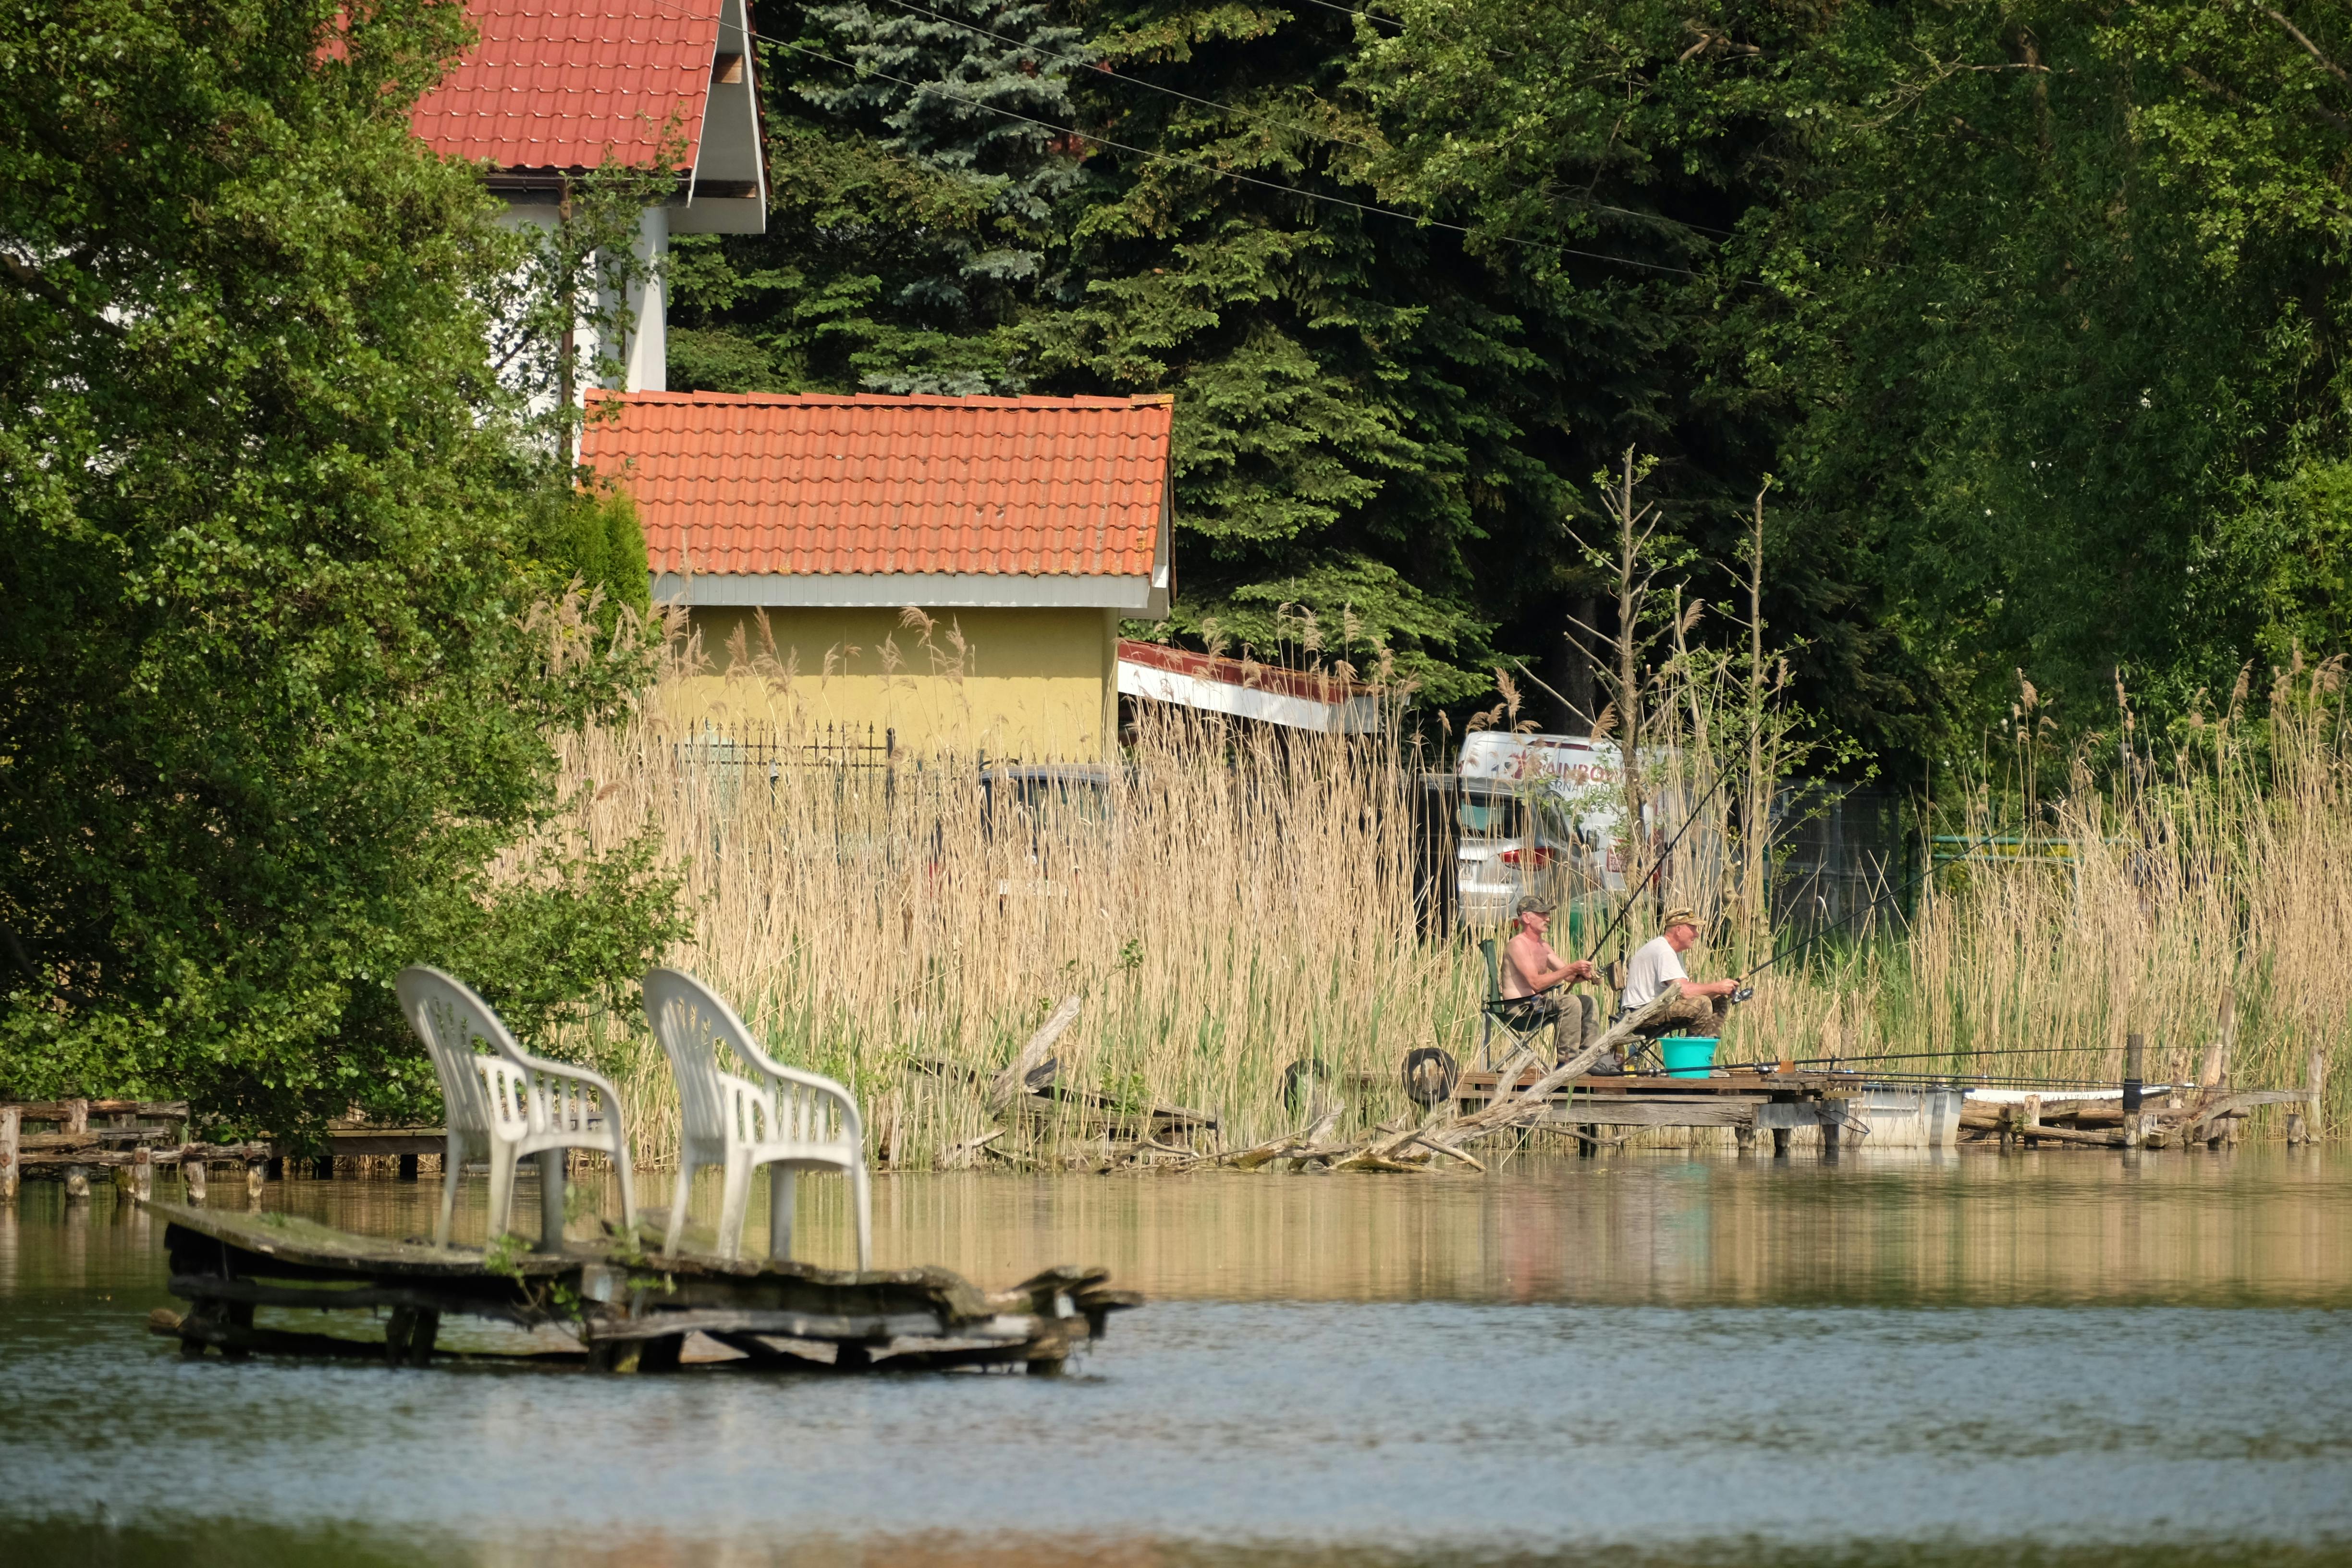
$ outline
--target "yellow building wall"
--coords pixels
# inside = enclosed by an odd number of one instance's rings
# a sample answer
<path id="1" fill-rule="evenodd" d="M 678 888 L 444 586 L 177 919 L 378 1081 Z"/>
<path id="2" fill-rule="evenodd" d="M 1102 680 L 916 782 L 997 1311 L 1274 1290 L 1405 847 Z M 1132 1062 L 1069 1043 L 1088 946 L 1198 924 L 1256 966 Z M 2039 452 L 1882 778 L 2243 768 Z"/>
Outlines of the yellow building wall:
<path id="1" fill-rule="evenodd" d="M 768 608 L 763 612 L 736 607 L 695 607 L 688 619 L 709 673 L 667 684 L 664 696 L 671 719 L 821 729 L 827 725 L 895 732 L 901 750 L 974 752 L 1030 762 L 1108 761 L 1117 741 L 1116 611 L 1093 608 L 987 608 L 928 611 L 929 625 L 908 625 L 905 611 L 884 608 Z"/>

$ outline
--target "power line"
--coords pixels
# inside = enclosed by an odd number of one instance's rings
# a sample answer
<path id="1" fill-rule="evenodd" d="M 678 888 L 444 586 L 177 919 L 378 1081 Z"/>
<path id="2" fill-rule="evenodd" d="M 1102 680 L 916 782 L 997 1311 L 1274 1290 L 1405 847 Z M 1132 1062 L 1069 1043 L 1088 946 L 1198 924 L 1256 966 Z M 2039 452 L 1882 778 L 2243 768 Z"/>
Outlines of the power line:
<path id="1" fill-rule="evenodd" d="M 1316 129 L 1301 121 L 1283 121 L 1255 111 L 1199 97 L 1123 73 L 1097 61 L 1048 50 L 1027 41 L 945 14 L 908 0 L 886 0 L 889 4 L 907 11 L 919 13 L 951 26 L 1012 44 L 1044 58 L 1210 109 L 1269 124 L 1285 124 L 1314 133 Z M 1367 145 L 1360 137 L 1335 138 Z"/>
<path id="2" fill-rule="evenodd" d="M 879 78 L 918 91 L 926 91 L 1062 134 L 1142 158 L 1190 168 L 1204 174 L 1368 215 L 1387 216 L 1418 226 L 1439 228 L 1475 238 L 1478 232 L 1467 226 L 1383 206 L 1310 191 L 1170 153 L 1145 149 L 1024 114 L 948 89 L 940 84 L 910 80 L 874 68 L 842 59 L 802 44 L 753 33 L 761 40 L 863 75 Z M 1694 269 L 1503 234 L 1492 237 L 1527 247 L 1699 279 L 1704 276 Z M 1733 280 L 1744 286 L 1756 286 L 1752 279 Z"/>
<path id="3" fill-rule="evenodd" d="M 1046 49 L 1035 44 L 936 10 L 913 0 L 886 0 L 898 8 L 1013 45 L 1034 55 L 1154 92 L 1241 118 L 1369 148 L 1375 144 L 1360 137 L 1327 131 L 1301 120 L 1285 120 L 1251 110 L 1200 97 L 1115 69 L 1100 61 Z M 1731 231 L 1581 198 L 1571 198 L 1586 209 L 1730 237 Z M 1332 10 L 1358 16 L 1371 16 L 1322 0 L 1311 0 Z"/>

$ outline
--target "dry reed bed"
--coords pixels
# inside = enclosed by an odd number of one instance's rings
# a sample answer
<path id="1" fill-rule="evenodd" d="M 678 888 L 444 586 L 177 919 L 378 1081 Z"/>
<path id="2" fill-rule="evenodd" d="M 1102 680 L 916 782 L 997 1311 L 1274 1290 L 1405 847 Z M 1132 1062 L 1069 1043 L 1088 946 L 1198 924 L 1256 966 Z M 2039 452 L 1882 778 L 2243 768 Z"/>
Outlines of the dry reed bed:
<path id="1" fill-rule="evenodd" d="M 1475 1047 L 1483 973 L 1467 942 L 1425 942 L 1416 933 L 1406 813 L 1412 773 L 1394 734 L 1350 739 L 1241 731 L 1211 720 L 1152 718 L 1102 790 L 983 795 L 971 758 L 901 756 L 892 768 L 749 764 L 648 701 L 637 721 L 568 742 L 563 763 L 580 807 L 570 826 L 601 847 L 651 829 L 682 878 L 697 936 L 672 959 L 716 984 L 784 1057 L 844 1079 L 863 1099 L 877 1154 L 916 1163 L 993 1125 L 966 1075 L 997 1071 L 1062 996 L 1083 995 L 1081 1018 L 1055 1045 L 1061 1079 L 1136 1106 L 1167 1100 L 1216 1112 L 1227 1148 L 1289 1131 L 1282 1075 L 1301 1059 L 1378 1083 L 1351 1098 L 1355 1129 L 1407 1109 L 1393 1082 L 1406 1049 L 1437 1042 L 1465 1061 Z M 1909 929 L 1892 905 L 1874 933 L 1760 976 L 1757 999 L 1738 1014 L 1726 1058 L 1920 1053 L 1889 1067 L 2114 1079 L 2127 1030 L 2150 1037 L 2150 1076 L 2195 1077 L 2229 1016 L 2234 1083 L 2298 1086 L 2314 1047 L 2333 1049 L 2351 1002 L 2352 826 L 2338 713 L 2283 691 L 2267 765 L 2229 739 L 2120 799 L 2100 793 L 2079 766 L 2051 837 L 2070 863 L 1948 868 Z M 615 1074 L 654 1163 L 674 1150 L 677 1110 L 667 1074 L 642 1028 L 619 1014 L 593 1019 L 572 1045 Z M 1993 795 L 1984 793 L 1969 815 L 1990 837 Z M 1725 909 L 1737 889 L 1707 888 L 1699 902 Z"/>

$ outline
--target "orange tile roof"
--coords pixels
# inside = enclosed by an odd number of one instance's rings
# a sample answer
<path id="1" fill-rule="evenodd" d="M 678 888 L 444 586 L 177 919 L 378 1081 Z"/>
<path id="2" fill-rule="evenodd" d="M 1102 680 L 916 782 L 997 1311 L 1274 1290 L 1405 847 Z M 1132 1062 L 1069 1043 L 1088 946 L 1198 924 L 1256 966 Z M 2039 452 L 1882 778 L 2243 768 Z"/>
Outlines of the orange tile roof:
<path id="1" fill-rule="evenodd" d="M 946 574 L 1150 576 L 1155 572 L 1169 469 L 1171 403 L 1167 399 L 594 393 L 581 458 L 627 488 L 638 502 L 653 570 L 709 574 Z"/>
<path id="2" fill-rule="evenodd" d="M 720 0 L 464 0 L 480 37 L 477 46 L 412 111 L 413 131 L 438 153 L 509 169 L 587 169 L 602 164 L 608 151 L 623 164 L 646 167 L 655 160 L 665 129 L 674 125 L 682 145 L 677 167 L 692 167 L 700 139 L 719 33 Z"/>

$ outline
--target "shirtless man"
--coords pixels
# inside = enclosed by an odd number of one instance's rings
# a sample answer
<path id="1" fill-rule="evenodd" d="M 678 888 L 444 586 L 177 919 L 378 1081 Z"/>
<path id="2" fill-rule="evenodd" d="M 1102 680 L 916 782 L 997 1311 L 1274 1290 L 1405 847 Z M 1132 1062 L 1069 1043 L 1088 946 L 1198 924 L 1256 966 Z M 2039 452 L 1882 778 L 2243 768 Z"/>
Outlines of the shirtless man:
<path id="1" fill-rule="evenodd" d="M 1558 998 L 1545 994 L 1561 984 L 1596 979 L 1594 965 L 1583 960 L 1563 961 L 1545 941 L 1551 911 L 1549 902 L 1531 894 L 1519 900 L 1517 912 L 1518 930 L 1507 945 L 1501 976 L 1502 997 L 1507 1000 L 1540 999 L 1547 1012 L 1557 1012 Z"/>

